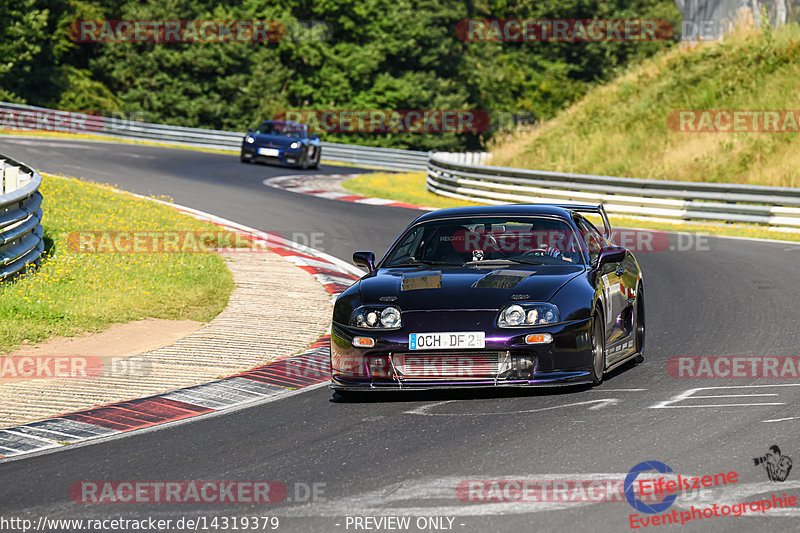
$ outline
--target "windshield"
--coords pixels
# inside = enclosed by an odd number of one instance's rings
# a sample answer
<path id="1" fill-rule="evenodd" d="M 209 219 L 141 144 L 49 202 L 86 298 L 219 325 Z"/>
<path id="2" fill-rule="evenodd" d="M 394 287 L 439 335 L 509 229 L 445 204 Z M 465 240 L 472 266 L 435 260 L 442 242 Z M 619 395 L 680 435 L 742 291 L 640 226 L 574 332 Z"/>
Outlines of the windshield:
<path id="1" fill-rule="evenodd" d="M 424 223 L 414 227 L 404 234 L 382 263 L 384 267 L 419 264 L 456 265 L 489 263 L 530 264 L 583 264 L 584 260 L 580 244 L 571 226 L 562 220 L 542 217 L 502 217 L 439 220 Z"/>
<path id="2" fill-rule="evenodd" d="M 303 138 L 306 136 L 305 131 L 305 126 L 301 124 L 286 122 L 282 122 L 264 121 L 252 131 L 253 133 L 260 134 L 276 135 L 294 138 Z"/>

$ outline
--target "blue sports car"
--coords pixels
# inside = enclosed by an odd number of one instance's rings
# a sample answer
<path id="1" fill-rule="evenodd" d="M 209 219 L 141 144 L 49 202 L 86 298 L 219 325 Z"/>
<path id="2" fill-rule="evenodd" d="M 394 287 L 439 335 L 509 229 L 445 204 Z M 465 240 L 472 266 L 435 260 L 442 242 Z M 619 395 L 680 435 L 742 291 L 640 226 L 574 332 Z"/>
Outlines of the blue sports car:
<path id="1" fill-rule="evenodd" d="M 318 135 L 308 135 L 307 125 L 294 122 L 266 120 L 254 129 L 249 129 L 242 142 L 240 161 L 245 162 L 256 162 L 275 163 L 289 165 L 304 169 L 311 168 L 318 168 L 321 154 L 320 141 Z"/>
<path id="2" fill-rule="evenodd" d="M 467 207 L 440 210 L 420 216 L 407 227 L 378 264 L 372 252 L 354 252 L 354 262 L 369 272 L 339 296 L 334 307 L 331 331 L 331 387 L 338 391 L 381 390 L 476 386 L 528 386 L 585 383 L 599 384 L 608 370 L 631 360 L 642 361 L 645 336 L 645 312 L 642 274 L 633 253 L 610 242 L 611 232 L 603 206 L 529 204 Z M 604 223 L 603 233 L 584 215 L 598 216 Z"/>

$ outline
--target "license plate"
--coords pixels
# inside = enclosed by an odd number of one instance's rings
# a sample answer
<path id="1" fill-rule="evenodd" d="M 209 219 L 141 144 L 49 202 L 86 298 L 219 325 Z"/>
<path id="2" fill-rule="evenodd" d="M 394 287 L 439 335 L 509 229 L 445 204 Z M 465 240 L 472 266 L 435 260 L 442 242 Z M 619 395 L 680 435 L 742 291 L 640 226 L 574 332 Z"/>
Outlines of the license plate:
<path id="1" fill-rule="evenodd" d="M 278 157 L 279 155 L 279 150 L 277 149 L 260 147 L 259 149 L 258 147 L 258 152 L 260 155 L 272 157 Z"/>
<path id="2" fill-rule="evenodd" d="M 409 350 L 456 349 L 481 349 L 485 348 L 485 333 L 481 331 L 473 332 L 451 332 L 413 333 L 409 335 Z"/>

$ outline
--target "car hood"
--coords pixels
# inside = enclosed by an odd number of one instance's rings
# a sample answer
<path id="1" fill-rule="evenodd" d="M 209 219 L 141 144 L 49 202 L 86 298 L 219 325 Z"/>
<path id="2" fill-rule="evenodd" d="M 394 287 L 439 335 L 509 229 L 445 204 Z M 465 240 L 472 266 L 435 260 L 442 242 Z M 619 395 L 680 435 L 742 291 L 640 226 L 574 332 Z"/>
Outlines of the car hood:
<path id="1" fill-rule="evenodd" d="M 300 139 L 283 136 L 264 134 L 249 134 L 255 139 L 255 143 L 261 146 L 276 148 L 287 148 L 294 142 L 299 142 L 302 140 Z"/>
<path id="2" fill-rule="evenodd" d="M 382 268 L 361 280 L 359 286 L 361 302 L 365 304 L 391 302 L 405 311 L 445 309 L 489 309 L 496 310 L 513 300 L 548 301 L 560 287 L 586 270 L 583 266 L 570 266 L 537 265 L 502 268 L 449 267 L 439 270 L 428 268 Z"/>

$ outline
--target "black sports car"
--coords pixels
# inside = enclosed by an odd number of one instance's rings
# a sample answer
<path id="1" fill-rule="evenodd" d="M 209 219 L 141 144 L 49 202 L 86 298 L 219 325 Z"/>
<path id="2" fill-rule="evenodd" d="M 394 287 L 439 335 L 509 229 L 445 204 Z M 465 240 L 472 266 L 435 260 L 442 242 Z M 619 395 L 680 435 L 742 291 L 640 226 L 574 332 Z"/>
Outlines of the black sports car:
<path id="1" fill-rule="evenodd" d="M 243 138 L 240 159 L 243 163 L 256 161 L 289 165 L 304 169 L 309 168 L 317 168 L 320 162 L 321 148 L 319 137 L 315 135 L 309 135 L 306 125 L 294 122 L 266 120 L 255 128 L 248 130 L 248 134 Z"/>
<path id="2" fill-rule="evenodd" d="M 353 262 L 370 272 L 342 293 L 335 303 L 332 322 L 331 363 L 332 388 L 338 391 L 508 385 L 524 386 L 585 383 L 600 384 L 606 371 L 629 360 L 642 358 L 645 334 L 645 315 L 642 273 L 632 252 L 610 243 L 611 231 L 603 206 L 570 206 L 530 204 L 446 209 L 424 214 L 409 225 L 377 265 L 373 252 L 355 252 Z M 589 213 L 601 217 L 606 230 L 602 234 L 585 216 Z"/>

